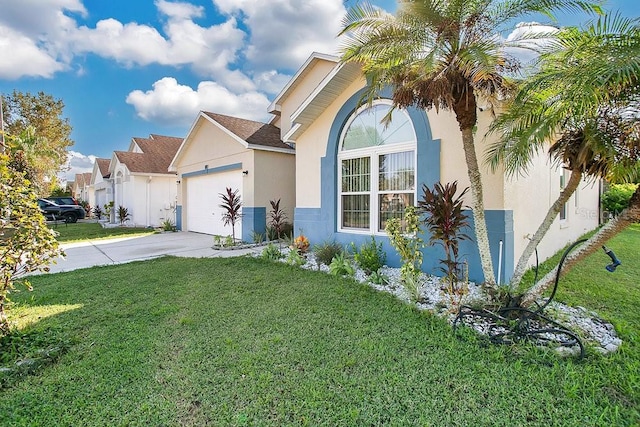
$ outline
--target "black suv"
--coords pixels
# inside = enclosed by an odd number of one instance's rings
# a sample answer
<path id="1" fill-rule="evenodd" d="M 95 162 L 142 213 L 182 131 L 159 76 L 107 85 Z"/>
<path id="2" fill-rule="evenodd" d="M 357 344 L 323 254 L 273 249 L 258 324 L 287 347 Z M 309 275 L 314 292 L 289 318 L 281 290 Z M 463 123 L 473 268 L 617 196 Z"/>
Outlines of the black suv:
<path id="1" fill-rule="evenodd" d="M 63 220 L 68 223 L 75 223 L 79 219 L 85 219 L 86 213 L 83 207 L 78 205 L 60 205 L 48 199 L 38 199 L 38 205 L 47 220 Z"/>
<path id="2" fill-rule="evenodd" d="M 53 202 L 59 205 L 79 205 L 78 201 L 73 197 L 71 196 L 61 196 L 59 197 L 46 197 L 45 199 Z"/>

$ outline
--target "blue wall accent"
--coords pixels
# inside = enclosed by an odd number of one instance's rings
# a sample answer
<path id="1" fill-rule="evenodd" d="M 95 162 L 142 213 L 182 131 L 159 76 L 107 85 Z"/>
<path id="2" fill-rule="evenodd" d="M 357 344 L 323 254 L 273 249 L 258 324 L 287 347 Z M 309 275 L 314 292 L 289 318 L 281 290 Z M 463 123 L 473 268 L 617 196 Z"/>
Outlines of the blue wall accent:
<path id="1" fill-rule="evenodd" d="M 176 208 L 176 229 L 180 231 L 182 230 L 182 205 L 177 205 Z"/>
<path id="2" fill-rule="evenodd" d="M 246 242 L 253 242 L 253 237 L 252 232 L 261 233 L 259 234 L 265 235 L 266 231 L 266 207 L 246 207 L 242 206 L 242 240 Z"/>
<path id="3" fill-rule="evenodd" d="M 233 170 L 242 169 L 242 163 L 233 163 L 235 164 L 230 164 L 216 167 L 212 168 L 208 168 L 197 171 L 185 173 L 180 176 L 183 178 L 185 178 L 197 176 L 222 172 Z"/>
<path id="4" fill-rule="evenodd" d="M 502 267 L 500 276 L 502 283 L 508 282 L 513 272 L 514 266 L 514 252 L 513 211 L 487 210 L 485 214 L 487 223 L 489 239 L 495 275 L 498 281 L 498 272 L 500 241 L 503 242 Z M 321 242 L 335 241 L 347 246 L 352 242 L 359 246 L 371 239 L 371 235 L 337 232 L 329 227 L 322 208 L 295 208 L 295 223 L 296 229 L 302 229 L 313 245 Z M 461 242 L 459 256 L 461 262 L 466 260 L 469 267 L 469 279 L 480 284 L 484 279 L 480 262 L 479 252 L 475 243 L 475 228 L 471 211 L 466 212 L 470 218 L 470 228 L 464 231 L 474 240 Z M 422 270 L 426 273 L 442 277 L 439 260 L 445 257 L 443 249 L 439 246 L 426 246 L 422 251 L 424 255 Z M 383 248 L 387 255 L 387 266 L 398 267 L 402 264 L 396 251 L 391 245 L 386 235 L 375 235 L 375 241 L 383 243 Z M 421 236 L 424 242 L 428 242 L 429 237 L 426 233 Z"/>
<path id="5" fill-rule="evenodd" d="M 370 239 L 371 235 L 338 232 L 337 191 L 337 184 L 338 171 L 337 158 L 340 136 L 348 119 L 359 107 L 364 88 L 348 99 L 337 114 L 331 127 L 327 144 L 326 156 L 321 159 L 321 208 L 296 208 L 294 214 L 294 230 L 302 230 L 313 244 L 329 241 L 334 241 L 344 244 L 354 243 L 359 246 Z M 417 198 L 422 194 L 422 184 L 432 187 L 440 179 L 440 140 L 434 140 L 425 111 L 417 108 L 408 108 L 407 111 L 413 123 L 417 139 Z M 499 241 L 503 240 L 502 277 L 503 282 L 509 279 L 513 270 L 513 211 L 485 211 L 494 269 L 498 268 Z M 477 248 L 472 241 L 461 242 L 460 252 L 461 258 L 467 259 L 469 266 L 469 276 L 472 281 L 483 282 L 483 276 Z M 424 255 L 423 270 L 429 274 L 442 275 L 439 271 L 439 260 L 445 256 L 441 247 L 426 247 L 423 251 Z M 383 243 L 383 248 L 387 254 L 387 265 L 396 267 L 400 265 L 400 259 L 385 235 L 375 235 L 376 241 Z M 471 218 L 471 229 L 466 233 L 474 238 L 474 226 Z M 381 97 L 389 97 L 392 91 L 386 90 L 381 93 Z M 423 236 L 424 242 L 428 240 L 428 236 Z"/>

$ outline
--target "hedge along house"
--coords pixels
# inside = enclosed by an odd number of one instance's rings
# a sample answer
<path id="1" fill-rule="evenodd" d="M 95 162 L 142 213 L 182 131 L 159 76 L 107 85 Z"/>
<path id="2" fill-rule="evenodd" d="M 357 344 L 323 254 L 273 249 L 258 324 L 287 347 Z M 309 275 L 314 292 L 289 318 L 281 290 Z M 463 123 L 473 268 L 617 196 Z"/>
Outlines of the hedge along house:
<path id="1" fill-rule="evenodd" d="M 388 265 L 397 266 L 401 264 L 384 231 L 388 218 L 402 217 L 406 206 L 416 204 L 424 184 L 431 187 L 438 181 L 443 183 L 458 181 L 458 188 L 462 189 L 469 185 L 460 130 L 452 112 L 412 108 L 394 111 L 390 125 L 386 127 L 379 122 L 391 109 L 390 93 L 383 93 L 370 107 L 359 103 L 366 84 L 357 63 L 340 64 L 337 57 L 314 53 L 270 105 L 270 112 L 276 116 L 273 123 L 281 128 L 282 140 L 296 146 L 296 207 L 294 217 L 295 230 L 301 230 L 314 243 L 333 240 L 345 244 L 353 242 L 358 246 L 373 236 L 385 246 Z M 563 186 L 565 173 L 550 166 L 545 156 L 536 157 L 529 177 L 508 180 L 502 171 L 492 173 L 481 165 L 487 223 L 492 256 L 497 280 L 506 283 L 512 274 L 517 258 L 526 246 L 528 235 L 533 234 Z M 561 219 L 556 221 L 538 249 L 543 259 L 587 231 L 597 226 L 598 194 L 597 185 L 586 185 L 568 202 Z M 460 259 L 467 262 L 470 280 L 484 281 L 478 251 L 474 241 L 464 241 L 460 249 Z M 439 245 L 424 248 L 423 271 L 438 275 L 439 259 L 444 257 Z M 476 150 L 480 160 L 489 141 L 483 139 L 491 119 L 490 112 L 479 111 Z M 469 236 L 474 236 L 473 230 L 466 230 Z"/>
<path id="2" fill-rule="evenodd" d="M 128 151 L 114 151 L 109 166 L 110 178 L 113 182 L 113 196 L 115 215 L 112 215 L 112 220 L 118 221 L 117 213 L 119 206 L 126 208 L 131 216 L 126 225 L 153 227 L 161 226 L 167 220 L 175 224 L 176 188 L 176 172 L 169 172 L 168 167 L 183 140 L 179 138 L 152 134 L 147 138 L 132 138 Z"/>
<path id="3" fill-rule="evenodd" d="M 280 129 L 272 125 L 203 111 L 197 117 L 168 169 L 177 172 L 178 189 L 177 226 L 182 230 L 224 236 L 232 235 L 231 225 L 225 225 L 222 219 L 223 209 L 219 206 L 222 202 L 220 195 L 227 188 L 237 191 L 242 203 L 240 222 L 235 227 L 236 237 L 248 242 L 253 241 L 254 233 L 265 234 L 271 200 L 281 200 L 280 206 L 292 222 L 295 203 L 295 150 L 280 140 Z"/>

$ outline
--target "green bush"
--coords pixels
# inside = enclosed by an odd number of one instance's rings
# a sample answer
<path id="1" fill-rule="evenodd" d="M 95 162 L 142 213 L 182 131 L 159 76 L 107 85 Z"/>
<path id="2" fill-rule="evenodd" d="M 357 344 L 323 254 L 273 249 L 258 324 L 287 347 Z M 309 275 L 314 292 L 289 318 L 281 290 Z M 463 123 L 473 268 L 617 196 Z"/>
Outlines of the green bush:
<path id="1" fill-rule="evenodd" d="M 338 276 L 355 276 L 355 268 L 351 264 L 350 260 L 345 256 L 344 252 L 341 252 L 334 257 L 329 266 L 329 270 L 330 274 Z"/>
<path id="2" fill-rule="evenodd" d="M 300 267 L 306 263 L 306 260 L 301 254 L 294 250 L 290 250 L 285 260 L 286 263 L 293 266 Z"/>
<path id="3" fill-rule="evenodd" d="M 337 242 L 326 241 L 320 244 L 315 245 L 313 251 L 315 255 L 317 262 L 324 264 L 329 266 L 335 256 L 343 252 L 343 248 L 341 244 Z"/>
<path id="4" fill-rule="evenodd" d="M 269 260 L 274 261 L 280 260 L 283 256 L 282 252 L 280 250 L 277 246 L 272 243 L 269 243 L 263 250 L 261 254 L 261 258 Z"/>
<path id="5" fill-rule="evenodd" d="M 382 242 L 377 244 L 374 236 L 371 236 L 371 240 L 362 244 L 359 249 L 360 250 L 355 249 L 355 245 L 353 245 L 354 259 L 358 266 L 368 275 L 378 271 L 386 262 L 386 254 L 382 248 Z"/>
<path id="6" fill-rule="evenodd" d="M 611 214 L 611 215 L 616 216 L 621 213 L 624 209 L 628 207 L 630 198 L 637 189 L 638 184 L 612 184 L 608 190 L 602 194 L 601 199 L 603 209 Z"/>
<path id="7" fill-rule="evenodd" d="M 403 228 L 400 219 L 394 218 L 388 220 L 386 225 L 385 230 L 389 237 L 392 245 L 398 253 L 402 261 L 402 265 L 400 269 L 401 277 L 401 282 L 407 291 L 411 300 L 415 302 L 419 299 L 419 294 L 418 290 L 420 285 L 419 280 L 423 258 L 421 250 L 424 246 L 423 241 L 419 236 L 421 232 L 420 225 L 420 219 L 415 206 L 408 206 L 404 213 L 405 227 Z"/>

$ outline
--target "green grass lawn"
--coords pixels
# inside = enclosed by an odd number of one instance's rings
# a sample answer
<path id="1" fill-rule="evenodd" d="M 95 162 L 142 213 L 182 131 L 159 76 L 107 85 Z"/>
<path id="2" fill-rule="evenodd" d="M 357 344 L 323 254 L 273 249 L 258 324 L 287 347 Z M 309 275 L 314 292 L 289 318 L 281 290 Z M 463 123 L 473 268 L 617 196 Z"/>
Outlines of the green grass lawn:
<path id="1" fill-rule="evenodd" d="M 103 228 L 99 223 L 80 222 L 76 223 L 68 224 L 61 223 L 49 227 L 59 233 L 57 240 L 64 243 L 92 239 L 102 239 L 119 237 L 127 235 L 137 235 L 152 234 L 154 230 L 145 228 L 135 227 L 123 227 Z"/>
<path id="2" fill-rule="evenodd" d="M 192 425 L 283 425 L 572 426 L 636 426 L 640 421 L 640 341 L 638 337 L 640 294 L 637 281 L 640 271 L 640 226 L 633 226 L 610 244 L 624 263 L 614 275 L 603 270 L 607 259 L 596 253 L 597 261 L 571 272 L 561 283 L 558 299 L 596 309 L 620 328 L 624 345 L 614 355 L 602 356 L 590 351 L 582 361 L 566 360 L 533 348 L 488 346 L 470 336 L 457 339 L 445 321 L 413 309 L 392 296 L 345 279 L 252 258 L 208 259 L 168 258 L 33 277 L 34 291 L 14 294 L 13 318 L 19 321 L 25 334 L 42 338 L 44 345 L 60 341 L 67 349 L 55 362 L 34 374 L 7 381 L 0 393 L 0 425 L 144 425 L 157 426 Z"/>

